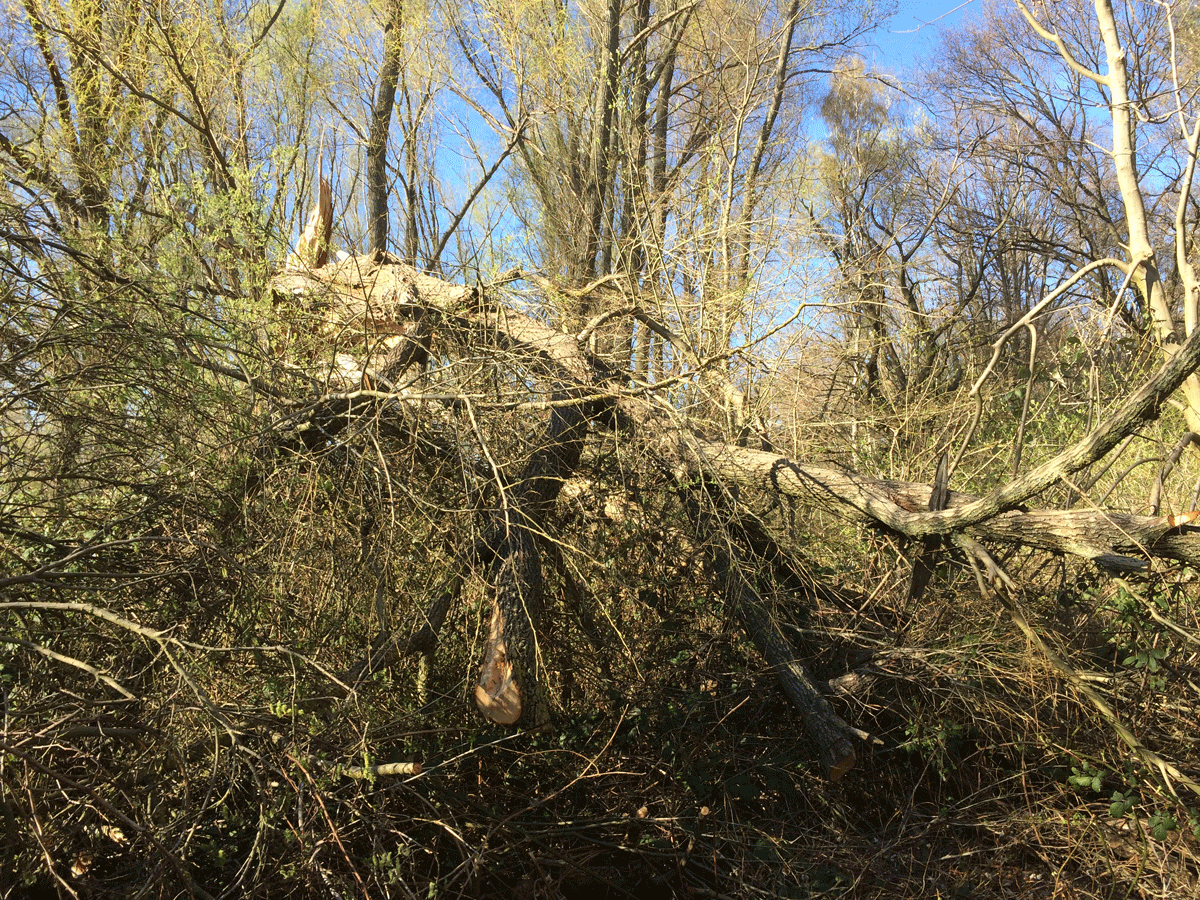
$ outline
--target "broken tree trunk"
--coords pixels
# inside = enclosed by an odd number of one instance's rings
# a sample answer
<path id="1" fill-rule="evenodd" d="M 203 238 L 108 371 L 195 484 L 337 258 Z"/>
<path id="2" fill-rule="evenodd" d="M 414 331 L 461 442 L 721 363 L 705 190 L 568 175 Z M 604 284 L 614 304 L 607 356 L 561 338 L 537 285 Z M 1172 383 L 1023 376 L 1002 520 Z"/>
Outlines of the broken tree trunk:
<path id="1" fill-rule="evenodd" d="M 947 490 L 943 510 L 929 510 L 932 489 L 929 485 L 875 478 L 840 468 L 810 465 L 776 454 L 708 440 L 675 420 L 673 415 L 639 402 L 621 401 L 621 408 L 637 428 L 638 437 L 673 469 L 689 477 L 706 476 L 829 511 L 910 537 L 922 537 L 958 531 L 979 540 L 1017 544 L 1089 559 L 1105 567 L 1124 570 L 1145 568 L 1147 556 L 1200 564 L 1200 529 L 1192 525 L 1196 513 L 1151 517 L 1098 509 L 1046 510 L 1000 509 L 978 519 L 978 510 L 995 507 L 1007 490 L 1003 488 L 986 498 Z"/>
<path id="2" fill-rule="evenodd" d="M 810 737 L 818 748 L 825 775 L 835 783 L 854 766 L 857 760 L 855 745 L 863 735 L 853 729 L 836 714 L 788 640 L 762 598 L 732 564 L 727 569 L 724 577 L 727 595 L 733 602 L 755 646 L 771 666 L 787 695 L 801 713 Z"/>
<path id="3" fill-rule="evenodd" d="M 489 466 L 503 502 L 485 516 L 481 537 L 463 554 L 462 567 L 477 564 L 493 590 L 493 618 L 477 695 L 481 710 L 495 720 L 539 727 L 547 714 L 537 636 L 541 591 L 540 541 L 562 483 L 577 469 L 591 419 L 619 427 L 638 449 L 647 471 L 670 472 L 678 483 L 716 482 L 789 498 L 912 537 L 961 534 L 977 541 L 1002 541 L 1080 556 L 1108 566 L 1136 568 L 1155 555 L 1200 564 L 1200 533 L 1189 525 L 1191 518 L 1147 517 L 1100 510 L 1028 511 L 1016 507 L 1069 474 L 1093 462 L 1146 419 L 1200 361 L 1200 330 L 1191 336 L 1178 353 L 1082 441 L 983 498 L 947 491 L 943 509 L 930 509 L 930 486 L 877 479 L 841 469 L 808 465 L 776 454 L 714 441 L 699 434 L 650 391 L 625 391 L 584 348 L 591 324 L 576 336 L 555 330 L 526 315 L 490 304 L 482 291 L 445 283 L 394 261 L 355 257 L 312 271 L 284 273 L 275 280 L 276 295 L 322 312 L 330 357 L 354 351 L 359 388 L 327 391 L 288 410 L 288 427 L 307 436 L 293 448 L 311 450 L 334 438 L 347 420 L 384 407 L 415 411 L 405 426 L 438 452 L 454 452 L 428 423 L 453 406 L 473 403 L 450 383 L 417 385 L 403 376 L 383 339 L 413 333 L 413 346 L 428 354 L 430 329 L 456 332 L 491 354 L 512 355 L 517 383 L 545 398 L 518 404 L 526 410 L 545 410 L 547 418 L 533 454 L 510 483 L 493 462 Z M 803 715 L 819 746 L 830 778 L 840 776 L 854 762 L 853 729 L 837 718 L 797 661 L 762 600 L 732 558 L 718 568 L 726 595 L 738 604 L 747 628 Z M 410 324 L 419 317 L 423 326 L 418 336 Z"/>
<path id="4" fill-rule="evenodd" d="M 275 292 L 313 304 L 325 312 L 325 333 L 343 339 L 360 335 L 376 339 L 366 345 L 379 346 L 387 337 L 401 335 L 405 341 L 373 359 L 362 360 L 358 370 L 364 388 L 316 401 L 286 433 L 299 435 L 306 450 L 337 434 L 353 416 L 377 404 L 427 401 L 429 392 L 412 390 L 411 368 L 427 361 L 432 323 L 468 331 L 487 329 L 489 342 L 520 357 L 550 394 L 548 422 L 539 443 L 518 477 L 509 485 L 498 470 L 490 472 L 502 497 L 501 507 L 487 515 L 482 537 L 461 555 L 459 569 L 481 564 L 483 577 L 491 582 L 493 608 L 488 639 L 475 696 L 480 710 L 494 722 L 541 729 L 550 719 L 542 672 L 542 654 L 537 639 L 542 601 L 542 569 L 537 536 L 562 486 L 578 465 L 594 402 L 586 401 L 595 374 L 573 337 L 500 309 L 479 310 L 477 292 L 445 284 L 406 265 L 373 257 L 353 257 L 319 271 L 286 273 L 275 280 Z M 428 617 L 428 625 L 445 615 L 440 607 Z M 367 387 L 374 382 L 382 382 L 378 391 Z"/>
<path id="5" fill-rule="evenodd" d="M 764 599 L 742 572 L 742 553 L 734 544 L 722 542 L 721 537 L 730 533 L 705 506 L 712 501 L 723 508 L 728 505 L 720 500 L 720 488 L 715 486 L 713 491 L 695 491 L 687 505 L 697 533 L 709 535 L 705 549 L 716 578 L 730 608 L 734 609 L 759 652 L 771 667 L 785 692 L 802 715 L 807 732 L 818 749 L 824 773 L 833 783 L 841 779 L 855 765 L 857 758 L 855 745 L 864 735 L 852 728 L 836 714 L 783 632 Z M 742 529 L 734 527 L 733 534 Z"/>

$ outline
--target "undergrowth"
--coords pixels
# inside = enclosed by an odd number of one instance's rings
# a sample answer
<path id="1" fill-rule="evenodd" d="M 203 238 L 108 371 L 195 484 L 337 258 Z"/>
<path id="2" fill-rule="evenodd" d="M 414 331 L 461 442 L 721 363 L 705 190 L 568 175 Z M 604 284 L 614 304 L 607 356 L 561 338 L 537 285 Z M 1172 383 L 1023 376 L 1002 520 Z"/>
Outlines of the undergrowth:
<path id="1" fill-rule="evenodd" d="M 311 473 L 269 484 L 225 533 L 198 534 L 163 516 L 157 542 L 97 549 L 78 569 L 91 591 L 12 611 L 3 634 L 3 896 L 492 897 L 1100 897 L 1197 895 L 1200 802 L 1170 793 L 975 581 L 949 550 L 922 600 L 908 601 L 906 551 L 887 536 L 839 523 L 828 547 L 800 521 L 790 550 L 817 591 L 768 595 L 798 653 L 820 681 L 856 673 L 853 691 L 832 696 L 839 713 L 868 734 L 855 769 L 835 785 L 824 780 L 803 723 L 708 582 L 702 552 L 688 542 L 669 494 L 639 503 L 617 478 L 565 490 L 556 533 L 577 535 L 548 581 L 545 650 L 557 712 L 551 729 L 532 735 L 482 723 L 468 701 L 488 609 L 483 591 L 469 577 L 432 658 L 404 657 L 357 685 L 344 679 L 387 617 L 401 634 L 415 624 L 449 564 L 436 517 L 376 521 L 371 535 L 352 511 L 371 510 L 370 497 L 342 495 Z M 1178 570 L 1116 580 L 1041 554 L 1021 551 L 1002 560 L 1023 586 L 1027 610 L 1060 656 L 1086 675 L 1135 735 L 1187 772 L 1200 766 L 1195 738 L 1197 613 L 1191 571 Z M 348 768 L 419 761 L 420 774 L 349 777 Z M 268 534 L 262 525 L 287 508 L 296 527 Z M 105 581 L 121 565 L 146 574 L 115 588 Z"/>

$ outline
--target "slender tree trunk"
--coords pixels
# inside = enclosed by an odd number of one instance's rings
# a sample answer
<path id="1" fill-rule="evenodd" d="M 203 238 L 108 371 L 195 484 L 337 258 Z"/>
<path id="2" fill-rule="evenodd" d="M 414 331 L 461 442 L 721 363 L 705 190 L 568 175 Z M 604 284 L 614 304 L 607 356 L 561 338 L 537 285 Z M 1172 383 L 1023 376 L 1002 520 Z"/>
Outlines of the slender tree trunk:
<path id="1" fill-rule="evenodd" d="M 662 63 L 662 68 L 658 78 L 650 152 L 650 196 L 649 203 L 653 217 L 653 240 L 660 249 L 665 238 L 665 227 L 668 210 L 666 201 L 667 181 L 667 137 L 670 120 L 670 102 L 675 71 L 676 54 L 674 44 Z"/>
<path id="2" fill-rule="evenodd" d="M 598 125 L 593 142 L 590 222 L 592 247 L 589 256 L 590 276 L 595 276 L 597 260 L 603 243 L 605 212 L 611 202 L 610 180 L 613 172 L 612 145 L 612 133 L 619 76 L 620 0 L 608 0 L 605 30 L 600 91 L 597 97 L 596 121 Z"/>
<path id="3" fill-rule="evenodd" d="M 383 41 L 383 55 L 369 127 L 366 154 L 366 186 L 369 229 L 369 252 L 377 256 L 387 251 L 389 226 L 388 213 L 387 145 L 402 61 L 403 43 L 402 34 L 404 9 L 402 0 L 390 0 L 388 21 L 384 28 Z"/>
<path id="4" fill-rule="evenodd" d="M 417 267 L 419 231 L 418 224 L 418 215 L 420 191 L 418 186 L 419 164 L 416 142 L 417 129 L 424 103 L 418 104 L 418 110 L 414 113 L 411 94 L 406 87 L 403 92 L 407 114 L 404 145 L 406 175 L 404 186 L 405 198 L 404 221 L 404 260 L 410 265 Z"/>
<path id="5" fill-rule="evenodd" d="M 110 222 L 109 205 L 109 182 L 110 172 L 108 140 L 109 124 L 104 85 L 100 67 L 92 56 L 93 49 L 102 39 L 104 5 L 98 0 L 84 0 L 71 6 L 77 17 L 77 23 L 73 37 L 67 44 L 70 61 L 69 75 L 74 92 L 74 102 L 77 127 L 71 136 L 74 166 L 79 182 L 79 194 L 87 214 L 87 225 L 91 226 L 96 234 L 107 234 Z M 66 114 L 64 122 L 71 121 Z"/>
<path id="6" fill-rule="evenodd" d="M 1110 108 L 1113 125 L 1113 161 L 1125 211 L 1128 231 L 1128 249 L 1131 264 L 1138 267 L 1132 282 L 1150 310 L 1156 332 L 1167 353 L 1173 353 L 1180 339 L 1162 283 L 1149 233 L 1144 202 L 1140 189 L 1136 155 L 1136 143 L 1133 105 L 1129 98 L 1126 48 L 1122 47 L 1111 0 L 1095 0 L 1095 9 L 1100 32 L 1104 42 L 1108 72 L 1100 81 L 1110 91 Z M 1187 403 L 1185 413 L 1190 431 L 1200 431 L 1200 376 L 1191 375 L 1183 386 Z"/>
<path id="7" fill-rule="evenodd" d="M 791 0 L 788 6 L 785 29 L 776 59 L 771 97 L 750 162 L 743 194 L 743 203 L 736 231 L 737 262 L 734 267 L 736 273 L 738 290 L 744 287 L 749 275 L 751 244 L 749 234 L 761 192 L 759 182 L 763 161 L 772 139 L 787 85 L 792 44 L 799 17 L 800 0 Z"/>
<path id="8" fill-rule="evenodd" d="M 628 247 L 626 263 L 631 278 L 639 278 L 646 260 L 644 215 L 649 181 L 646 169 L 648 152 L 647 112 L 651 83 L 646 61 L 645 42 L 640 42 L 633 50 L 631 65 L 634 81 L 628 137 L 631 144 L 632 158 L 625 181 L 620 233 L 623 243 Z M 637 0 L 632 26 L 635 33 L 639 33 L 649 25 L 650 0 Z"/>

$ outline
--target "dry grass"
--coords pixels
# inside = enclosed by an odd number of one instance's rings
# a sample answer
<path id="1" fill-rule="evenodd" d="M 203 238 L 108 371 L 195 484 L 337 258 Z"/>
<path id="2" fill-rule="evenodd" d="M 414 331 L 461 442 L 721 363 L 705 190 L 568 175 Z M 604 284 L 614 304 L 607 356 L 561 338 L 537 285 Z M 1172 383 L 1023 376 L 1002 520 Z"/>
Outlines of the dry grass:
<path id="1" fill-rule="evenodd" d="M 405 659 L 346 697 L 329 677 L 357 658 L 376 627 L 372 588 L 384 570 L 400 602 L 392 616 L 410 622 L 446 558 L 414 521 L 383 532 L 382 570 L 353 565 L 362 551 L 350 526 L 317 495 L 304 500 L 281 486 L 270 502 L 291 507 L 293 525 L 272 541 L 248 538 L 239 568 L 209 565 L 206 555 L 157 544 L 159 577 L 108 595 L 109 605 L 153 628 L 170 618 L 176 626 L 156 639 L 79 610 L 25 610 L 9 626 L 10 634 L 101 669 L 134 695 L 130 701 L 86 671 L 13 642 L 6 649 L 3 807 L 7 868 L 0 872 L 5 897 L 48 896 L 473 897 L 1200 897 L 1190 811 L 1130 757 L 1112 731 L 951 557 L 920 604 L 904 601 L 906 566 L 887 539 L 837 526 L 826 543 L 807 540 L 808 577 L 840 588 L 840 603 L 775 593 L 776 609 L 819 679 L 858 669 L 870 685 L 836 704 L 841 714 L 882 741 L 836 786 L 822 780 L 799 716 L 706 583 L 698 551 L 672 527 L 670 502 L 635 516 L 601 487 L 578 491 L 562 511 L 568 565 L 587 590 L 590 615 L 581 614 L 554 581 L 547 649 L 559 706 L 555 726 L 543 735 L 516 734 L 482 725 L 467 704 L 484 598 L 469 588 L 450 618 L 428 683 L 417 687 L 418 660 Z M 1168 573 L 1125 590 L 1042 556 L 1007 558 L 1039 627 L 1076 666 L 1111 677 L 1098 685 L 1141 739 L 1186 771 L 1197 772 L 1195 646 L 1131 609 L 1138 596 L 1163 599 L 1163 615 L 1195 634 L 1200 628 L 1189 587 Z M 351 779 L 336 765 L 422 761 L 421 775 Z M 1120 660 L 1146 641 L 1167 651 L 1158 673 Z M 1134 799 L 1128 815 L 1110 816 L 1114 790 Z M 1163 815 L 1175 816 L 1176 827 L 1156 837 Z"/>
<path id="2" fill-rule="evenodd" d="M 572 585 L 549 566 L 543 650 L 558 714 L 549 732 L 528 735 L 486 725 L 469 702 L 489 603 L 480 578 L 466 578 L 429 671 L 409 656 L 348 692 L 342 675 L 361 659 L 385 615 L 404 637 L 447 577 L 484 504 L 449 465 L 377 443 L 366 422 L 339 454 L 284 458 L 250 492 L 225 469 L 199 475 L 182 499 L 128 514 L 85 560 L 15 587 L 1 618 L 0 897 L 585 897 L 1107 898 L 1200 896 L 1200 800 L 1169 786 L 1135 757 L 1088 701 L 949 551 L 921 601 L 907 601 L 909 563 L 896 540 L 816 512 L 758 504 L 800 573 L 801 588 L 784 586 L 764 567 L 753 576 L 818 680 L 858 672 L 860 689 L 833 700 L 840 715 L 878 739 L 837 785 L 824 781 L 801 720 L 721 599 L 673 485 L 654 482 L 607 437 L 591 443 L 581 479 L 566 486 L 546 533 L 557 541 Z M 1165 570 L 1121 584 L 1079 563 L 998 548 L 1032 624 L 1053 651 L 1082 673 L 1144 744 L 1193 777 L 1200 771 L 1195 573 Z M 1154 484 L 1155 467 L 1116 465 L 1076 502 L 1140 504 Z M 910 447 L 876 449 L 879 473 L 918 478 L 934 469 L 932 413 Z M 525 435 L 497 420 L 485 436 L 496 456 L 517 472 Z M 1078 423 L 1044 423 L 1028 434 L 1027 460 L 1069 439 Z M 419 760 L 420 775 L 350 778 L 344 767 Z M 1197 461 L 1185 457 L 1163 511 L 1185 507 Z M 1005 454 L 983 440 L 993 456 L 965 459 L 964 480 L 994 468 Z M 23 545 L 27 563 L 53 559 L 62 547 Z M 464 423 L 447 443 L 474 447 L 478 436 Z M 1170 448 L 1146 438 L 1152 456 Z"/>

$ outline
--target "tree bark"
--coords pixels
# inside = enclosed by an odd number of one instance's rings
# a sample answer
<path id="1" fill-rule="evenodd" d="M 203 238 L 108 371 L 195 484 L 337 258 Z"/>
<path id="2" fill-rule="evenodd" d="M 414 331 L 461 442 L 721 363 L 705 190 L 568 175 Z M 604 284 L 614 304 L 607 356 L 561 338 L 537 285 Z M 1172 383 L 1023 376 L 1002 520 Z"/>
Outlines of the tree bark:
<path id="1" fill-rule="evenodd" d="M 387 251 L 389 225 L 388 210 L 387 149 L 391 122 L 401 67 L 403 46 L 402 36 L 404 7 L 403 0 L 391 0 L 388 7 L 389 17 L 383 33 L 383 54 L 368 133 L 366 152 L 366 187 L 369 224 L 369 253 L 380 256 Z"/>
<path id="2" fill-rule="evenodd" d="M 722 543 L 719 537 L 708 539 L 706 553 L 729 607 L 736 611 L 757 649 L 771 667 L 785 692 L 802 715 L 807 732 L 817 746 L 825 776 L 835 783 L 854 766 L 857 759 L 855 744 L 860 735 L 835 713 L 779 626 L 763 598 L 742 572 L 740 550 L 732 543 Z M 696 491 L 687 503 L 697 535 L 722 535 L 723 530 L 712 514 L 704 511 L 704 504 L 713 500 L 713 494 Z"/>

